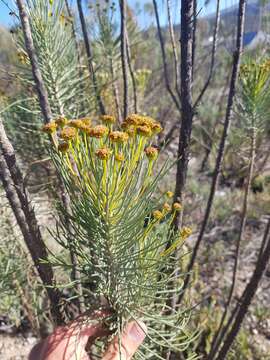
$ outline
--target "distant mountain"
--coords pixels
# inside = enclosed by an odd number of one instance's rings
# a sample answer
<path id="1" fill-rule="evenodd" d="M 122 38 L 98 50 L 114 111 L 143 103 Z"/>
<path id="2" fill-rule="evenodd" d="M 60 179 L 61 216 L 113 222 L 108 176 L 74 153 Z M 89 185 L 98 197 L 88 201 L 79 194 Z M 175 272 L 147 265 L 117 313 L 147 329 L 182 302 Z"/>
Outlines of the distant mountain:
<path id="1" fill-rule="evenodd" d="M 258 34 L 260 34 L 262 40 L 263 39 L 262 32 L 262 17 L 269 13 L 270 16 L 270 0 L 266 1 L 263 6 L 261 0 L 248 0 L 246 8 L 245 22 L 244 33 L 244 46 L 247 46 L 252 43 Z M 227 46 L 230 47 L 229 43 L 232 35 L 236 35 L 237 26 L 238 4 L 234 5 L 221 11 L 220 36 L 227 40 Z M 215 21 L 215 14 L 213 13 L 203 19 L 209 23 L 209 34 L 212 33 Z"/>

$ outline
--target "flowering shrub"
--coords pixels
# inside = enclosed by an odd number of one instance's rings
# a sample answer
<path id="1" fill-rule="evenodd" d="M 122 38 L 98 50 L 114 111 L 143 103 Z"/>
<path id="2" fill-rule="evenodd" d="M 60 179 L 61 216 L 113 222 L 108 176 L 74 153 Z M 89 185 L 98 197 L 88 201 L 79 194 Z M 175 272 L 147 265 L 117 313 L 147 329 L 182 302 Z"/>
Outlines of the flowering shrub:
<path id="1" fill-rule="evenodd" d="M 179 268 L 175 270 L 173 258 L 176 247 L 180 248 L 186 237 L 190 235 L 191 230 L 185 227 L 179 231 L 173 229 L 172 224 L 176 212 L 181 210 L 181 203 L 170 203 L 173 195 L 171 191 L 158 195 L 157 185 L 169 168 L 168 160 L 155 175 L 153 171 L 160 151 L 153 144 L 154 135 L 162 131 L 161 125 L 150 117 L 134 114 L 128 116 L 122 124 L 122 129 L 116 128 L 116 119 L 108 115 L 100 117 L 101 124 L 95 125 L 87 118 L 74 120 L 58 119 L 44 126 L 43 130 L 53 136 L 57 135 L 60 141 L 57 147 L 51 151 L 52 157 L 63 180 L 70 198 L 71 208 L 69 212 L 62 208 L 63 217 L 56 238 L 67 250 L 72 242 L 78 260 L 77 269 L 81 275 L 81 280 L 85 290 L 85 298 L 88 305 L 101 302 L 113 312 L 108 321 L 110 326 L 120 334 L 125 323 L 131 319 L 143 319 L 148 327 L 148 340 L 137 354 L 138 358 L 162 358 L 165 348 L 181 352 L 188 344 L 188 336 L 184 331 L 189 312 L 174 311 L 169 305 L 173 296 L 179 294 L 182 284 L 179 277 Z M 66 263 L 55 257 L 54 264 L 62 266 L 73 266 Z"/>

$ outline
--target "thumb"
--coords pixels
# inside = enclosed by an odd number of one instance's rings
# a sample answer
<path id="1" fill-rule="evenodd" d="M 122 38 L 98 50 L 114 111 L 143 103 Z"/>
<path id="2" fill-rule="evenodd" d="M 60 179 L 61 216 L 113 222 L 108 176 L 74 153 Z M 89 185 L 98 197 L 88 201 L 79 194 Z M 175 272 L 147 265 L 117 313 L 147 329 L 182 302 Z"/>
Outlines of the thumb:
<path id="1" fill-rule="evenodd" d="M 133 321 L 128 324 L 123 333 L 121 337 L 121 350 L 119 347 L 119 338 L 117 335 L 109 346 L 102 360 L 119 360 L 121 351 L 121 359 L 126 360 L 130 360 L 144 340 L 147 333 L 147 329 L 145 324 L 140 321 Z"/>

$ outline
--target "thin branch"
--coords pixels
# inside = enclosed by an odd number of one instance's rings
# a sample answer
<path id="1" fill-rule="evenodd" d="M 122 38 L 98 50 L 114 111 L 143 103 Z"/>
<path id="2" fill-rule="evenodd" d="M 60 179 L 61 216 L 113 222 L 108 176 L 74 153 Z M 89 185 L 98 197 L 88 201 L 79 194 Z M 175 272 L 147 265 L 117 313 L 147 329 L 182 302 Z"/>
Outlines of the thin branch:
<path id="1" fill-rule="evenodd" d="M 118 117 L 118 121 L 120 122 L 122 117 L 120 105 L 119 96 L 118 85 L 117 87 L 115 76 L 114 65 L 112 55 L 109 60 L 111 76 L 112 78 L 112 89 L 114 97 L 115 103 L 116 112 Z"/>
<path id="2" fill-rule="evenodd" d="M 121 41 L 121 62 L 122 66 L 123 86 L 123 115 L 124 119 L 127 117 L 129 109 L 128 87 L 128 67 L 127 56 L 128 58 L 127 51 L 127 30 L 126 26 L 127 18 L 127 7 L 126 0 L 119 0 L 120 9 L 121 17 L 121 31 L 120 35 Z"/>
<path id="3" fill-rule="evenodd" d="M 128 34 L 126 32 L 126 38 L 127 56 L 127 60 L 130 74 L 132 83 L 133 91 L 134 113 L 138 113 L 138 109 L 137 92 L 137 88 L 135 75 L 134 70 L 132 65 L 131 52 L 129 40 Z"/>
<path id="4" fill-rule="evenodd" d="M 32 205 L 27 191 L 24 186 L 22 173 L 18 166 L 14 150 L 12 145 L 7 137 L 1 119 L 0 122 L 0 147 L 1 151 L 0 166 L 0 177 L 2 181 L 5 192 L 24 238 L 25 242 L 42 282 L 46 288 L 51 304 L 52 315 L 57 324 L 64 324 L 64 319 L 60 309 L 61 298 L 58 290 L 54 288 L 55 282 L 53 270 L 50 264 L 42 262 L 40 260 L 47 261 L 48 259 L 48 255 L 45 244 L 42 238 L 39 226 L 36 217 L 34 209 Z"/>
<path id="5" fill-rule="evenodd" d="M 77 0 L 77 4 L 79 15 L 82 30 L 83 36 L 86 52 L 88 64 L 88 68 L 91 79 L 92 77 L 93 86 L 96 98 L 100 113 L 103 115 L 106 113 L 105 108 L 100 95 L 100 90 L 99 90 L 96 76 L 92 60 L 93 56 L 89 38 L 85 19 L 83 11 L 82 4 L 81 0 Z"/>
<path id="6" fill-rule="evenodd" d="M 215 122 L 212 128 L 212 130 L 210 136 L 210 142 L 207 149 L 201 165 L 200 170 L 202 172 L 205 170 L 207 163 L 213 147 L 214 142 L 214 138 L 216 131 L 217 126 L 220 124 L 221 120 L 220 114 L 221 114 L 224 104 L 224 98 L 226 94 L 226 90 L 228 89 L 230 81 L 230 74 L 229 74 L 223 87 L 223 89 L 219 98 L 219 104 L 217 112 L 218 118 Z"/>
<path id="7" fill-rule="evenodd" d="M 243 45 L 243 35 L 244 23 L 246 0 L 240 0 L 239 4 L 238 19 L 237 33 L 236 48 L 234 55 L 232 70 L 229 93 L 228 95 L 227 106 L 224 124 L 223 131 L 219 146 L 210 192 L 206 208 L 204 217 L 199 234 L 198 238 L 195 245 L 187 270 L 187 274 L 185 278 L 183 287 L 182 292 L 179 298 L 179 304 L 183 298 L 186 289 L 189 283 L 190 279 L 190 272 L 192 269 L 196 260 L 198 252 L 207 226 L 211 211 L 216 190 L 223 160 L 226 142 L 230 126 L 233 106 L 236 88 L 236 84 L 238 76 L 239 67 L 240 61 Z"/>
<path id="8" fill-rule="evenodd" d="M 201 91 L 198 97 L 194 103 L 194 110 L 198 106 L 202 99 L 209 85 L 214 71 L 216 56 L 217 46 L 218 36 L 220 21 L 220 0 L 217 0 L 216 10 L 216 14 L 214 31 L 212 49 L 211 54 L 211 58 L 210 69 L 209 74 L 204 86 Z"/>
<path id="9" fill-rule="evenodd" d="M 49 123 L 52 118 L 52 114 L 49 102 L 48 97 L 47 91 L 43 81 L 41 72 L 39 68 L 38 58 L 36 52 L 32 36 L 31 29 L 27 13 L 24 4 L 24 0 L 16 0 L 17 6 L 19 10 L 19 14 L 23 32 L 26 49 L 30 60 L 32 71 L 33 77 L 35 82 L 40 104 L 41 109 L 45 122 L 45 123 Z"/>
<path id="10" fill-rule="evenodd" d="M 264 250 L 260 251 L 261 255 L 258 259 L 255 269 L 252 276 L 243 293 L 240 300 L 240 305 L 238 305 L 239 309 L 236 316 L 233 324 L 230 331 L 225 339 L 222 347 L 219 353 L 216 358 L 216 360 L 224 360 L 236 337 L 241 327 L 243 321 L 256 292 L 270 260 L 270 217 L 265 231 L 264 238 L 263 244 L 265 245 Z"/>
<path id="11" fill-rule="evenodd" d="M 236 244 L 235 259 L 233 268 L 233 272 L 232 281 L 229 293 L 218 329 L 214 336 L 211 346 L 211 350 L 210 352 L 209 359 L 212 359 L 214 354 L 216 354 L 221 342 L 224 336 L 220 336 L 232 299 L 236 283 L 237 277 L 238 264 L 240 252 L 240 244 L 241 244 L 246 224 L 247 216 L 248 203 L 252 179 L 255 160 L 256 138 L 256 130 L 254 127 L 252 130 L 249 163 L 248 177 L 245 189 L 241 219 L 240 224 L 240 228 Z"/>
<path id="12" fill-rule="evenodd" d="M 34 45 L 29 19 L 24 4 L 24 0 L 16 0 L 19 11 L 24 37 L 26 47 L 27 51 L 30 61 L 33 75 L 39 97 L 39 101 L 40 107 L 42 111 L 45 123 L 49 123 L 52 118 L 52 113 L 48 98 L 48 94 L 42 78 L 42 75 L 39 66 L 38 59 Z M 66 193 L 62 183 L 60 182 L 61 199 L 68 212 L 69 206 L 69 199 Z M 59 100 L 57 88 L 55 90 L 56 101 L 58 102 L 59 107 L 58 111 L 62 116 L 64 113 L 63 107 Z M 81 292 L 82 292 L 80 283 L 78 283 L 78 292 L 81 296 Z M 54 137 L 52 139 L 55 144 L 57 143 L 57 139 Z M 74 268 L 76 269 L 76 264 L 74 264 Z"/>
<path id="13" fill-rule="evenodd" d="M 79 66 L 79 75 L 81 79 L 83 78 L 82 67 L 82 61 L 80 51 L 79 41 L 78 40 L 75 27 L 75 22 L 74 17 L 70 8 L 70 6 L 68 0 L 65 0 L 65 4 L 70 21 L 71 25 L 71 30 L 74 41 L 77 57 L 78 62 Z M 81 82 L 81 87 L 82 91 L 84 89 L 82 83 Z"/>
<path id="14" fill-rule="evenodd" d="M 194 78 L 194 72 L 195 60 L 197 40 L 196 38 L 197 22 L 197 0 L 194 0 L 193 9 L 193 31 L 192 52 L 192 82 Z"/>
<path id="15" fill-rule="evenodd" d="M 167 5 L 168 21 L 170 36 L 173 53 L 174 62 L 175 78 L 175 88 L 178 94 L 178 95 L 180 99 L 180 83 L 179 85 L 180 79 L 179 70 L 180 68 L 178 60 L 178 56 L 177 51 L 175 38 L 173 25 L 171 13 L 171 0 L 167 0 Z"/>
<path id="16" fill-rule="evenodd" d="M 166 88 L 179 112 L 181 112 L 181 108 L 178 100 L 176 96 L 171 88 L 169 78 L 168 70 L 168 66 L 166 54 L 164 41 L 161 29 L 157 3 L 156 0 L 153 0 L 153 4 L 155 13 L 155 15 L 157 26 L 159 41 L 161 49 L 162 58 L 163 64 L 164 76 Z"/>

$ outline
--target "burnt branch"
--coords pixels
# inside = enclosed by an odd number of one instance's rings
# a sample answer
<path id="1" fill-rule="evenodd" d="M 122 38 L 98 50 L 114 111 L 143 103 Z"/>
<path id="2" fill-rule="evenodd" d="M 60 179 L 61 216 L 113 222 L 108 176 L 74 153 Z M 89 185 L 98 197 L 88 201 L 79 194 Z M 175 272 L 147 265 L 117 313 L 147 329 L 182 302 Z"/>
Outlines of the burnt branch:
<path id="1" fill-rule="evenodd" d="M 192 129 L 193 114 L 192 97 L 192 54 L 193 32 L 193 25 L 191 20 L 193 13 L 193 1 L 191 0 L 181 1 L 181 65 L 180 69 L 181 77 L 181 124 L 178 148 L 178 158 L 176 179 L 175 194 L 174 200 L 182 203 L 184 188 L 185 188 L 189 157 L 191 133 Z M 178 212 L 174 221 L 174 225 L 177 229 L 181 227 L 181 214 L 183 213 Z"/>
<path id="2" fill-rule="evenodd" d="M 270 260 L 270 217 L 267 226 L 265 232 L 260 252 L 261 256 L 259 256 L 257 262 L 256 267 L 251 278 L 244 291 L 237 306 L 237 312 L 235 316 L 234 321 L 231 327 L 230 331 L 224 340 L 223 345 L 218 354 L 215 360 L 224 360 L 236 337 L 241 327 L 243 321 L 248 311 L 250 305 L 255 295 L 258 288 L 260 282 L 265 272 Z"/>
<path id="3" fill-rule="evenodd" d="M 28 192 L 24 186 L 22 173 L 17 163 L 15 153 L 12 145 L 7 137 L 1 119 L 0 122 L 0 148 L 1 152 L 0 165 L 0 177 L 8 200 L 14 214 L 23 236 L 26 245 L 34 263 L 42 282 L 46 289 L 51 303 L 51 309 L 54 320 L 58 324 L 64 324 L 64 318 L 61 312 L 60 307 L 61 299 L 59 291 L 54 287 L 55 283 L 53 270 L 50 264 L 47 263 L 48 255 L 46 247 L 42 237 L 36 217 L 34 208 L 30 200 Z"/>
<path id="4" fill-rule="evenodd" d="M 239 4 L 237 32 L 236 49 L 233 56 L 233 61 L 229 92 L 228 96 L 226 113 L 225 118 L 222 135 L 219 146 L 210 192 L 205 212 L 204 217 L 198 237 L 194 248 L 192 254 L 187 270 L 187 274 L 185 278 L 183 287 L 182 292 L 179 298 L 179 304 L 183 298 L 186 289 L 189 283 L 191 274 L 190 273 L 193 267 L 197 257 L 198 252 L 207 226 L 211 211 L 216 190 L 220 173 L 224 155 L 225 147 L 226 142 L 229 131 L 236 88 L 236 84 L 238 76 L 239 67 L 240 61 L 243 45 L 243 37 L 244 23 L 246 0 L 240 0 Z"/>

